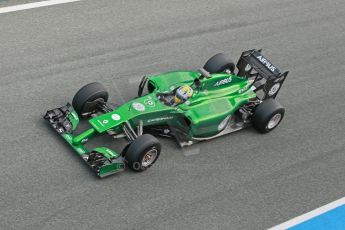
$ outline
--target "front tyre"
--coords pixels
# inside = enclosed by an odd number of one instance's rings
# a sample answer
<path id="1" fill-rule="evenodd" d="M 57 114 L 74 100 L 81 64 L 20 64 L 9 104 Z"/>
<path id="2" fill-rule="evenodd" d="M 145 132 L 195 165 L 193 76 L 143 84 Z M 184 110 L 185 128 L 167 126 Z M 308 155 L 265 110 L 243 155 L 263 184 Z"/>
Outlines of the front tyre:
<path id="1" fill-rule="evenodd" d="M 278 102 L 273 99 L 267 99 L 255 108 L 253 117 L 252 118 L 252 123 L 255 128 L 260 132 L 263 133 L 267 133 L 271 131 L 277 127 L 279 125 L 283 118 L 285 113 L 285 109 Z"/>
<path id="2" fill-rule="evenodd" d="M 109 94 L 108 93 L 103 85 L 97 82 L 93 82 L 82 87 L 75 95 L 72 101 L 72 105 L 76 112 L 80 115 L 94 112 L 97 108 L 100 102 L 101 103 L 107 102 Z"/>
<path id="3" fill-rule="evenodd" d="M 124 153 L 126 161 L 127 164 L 129 168 L 136 172 L 140 172 L 145 170 L 153 165 L 158 158 L 160 154 L 161 150 L 161 145 L 157 139 L 153 136 L 149 134 L 145 134 L 140 136 L 131 143 L 128 148 L 125 149 L 125 153 Z"/>

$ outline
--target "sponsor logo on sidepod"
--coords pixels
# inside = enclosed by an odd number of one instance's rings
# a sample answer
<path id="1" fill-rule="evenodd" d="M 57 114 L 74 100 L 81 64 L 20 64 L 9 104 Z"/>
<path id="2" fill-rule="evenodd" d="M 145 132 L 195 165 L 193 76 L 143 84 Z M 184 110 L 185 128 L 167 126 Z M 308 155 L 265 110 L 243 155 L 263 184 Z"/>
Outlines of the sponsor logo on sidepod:
<path id="1" fill-rule="evenodd" d="M 231 76 L 229 77 L 216 82 L 214 85 L 215 86 L 219 86 L 230 83 L 232 81 L 232 77 Z"/>

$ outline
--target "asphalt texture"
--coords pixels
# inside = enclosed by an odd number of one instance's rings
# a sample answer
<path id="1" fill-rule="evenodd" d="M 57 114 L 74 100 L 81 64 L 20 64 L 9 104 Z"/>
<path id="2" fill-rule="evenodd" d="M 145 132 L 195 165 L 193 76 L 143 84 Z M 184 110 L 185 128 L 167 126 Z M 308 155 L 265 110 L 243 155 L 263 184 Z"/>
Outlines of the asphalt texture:
<path id="1" fill-rule="evenodd" d="M 0 229 L 235 229 L 265 229 L 345 196 L 345 146 L 344 141 L 345 115 L 345 23 L 345 4 L 343 0 L 323 1 L 319 0 L 259 1 L 241 0 L 225 1 L 138 1 L 87 0 L 78 2 L 4 14 L 0 14 L 0 163 Z M 143 173 L 125 172 L 100 180 L 42 118 L 46 110 L 65 104 L 82 85 L 98 80 L 107 87 L 112 101 L 121 103 L 135 97 L 139 81 L 143 75 L 181 69 L 194 70 L 202 66 L 209 57 L 219 52 L 227 53 L 237 60 L 243 50 L 263 47 L 263 53 L 281 69 L 291 71 L 277 98 L 286 109 L 286 115 L 280 126 L 271 133 L 263 135 L 249 129 L 198 144 L 184 151 L 172 140 L 160 139 L 164 148 L 159 159 L 153 167 Z M 107 139 L 97 138 L 95 144 L 117 147 L 117 143 Z"/>
<path id="2" fill-rule="evenodd" d="M 0 0 L 0 7 L 15 6 L 15 5 L 24 4 L 36 2 L 38 1 L 32 0 Z"/>

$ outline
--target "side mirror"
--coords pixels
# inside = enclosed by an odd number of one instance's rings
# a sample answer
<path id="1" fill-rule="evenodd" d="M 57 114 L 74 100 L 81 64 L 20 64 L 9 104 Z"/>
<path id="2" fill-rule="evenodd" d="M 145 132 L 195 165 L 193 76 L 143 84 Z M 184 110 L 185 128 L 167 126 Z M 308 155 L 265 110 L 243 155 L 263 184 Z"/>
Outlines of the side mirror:
<path id="1" fill-rule="evenodd" d="M 202 77 L 211 78 L 211 74 L 203 68 L 201 68 L 198 70 Z"/>
<path id="2" fill-rule="evenodd" d="M 201 86 L 201 82 L 199 78 L 196 78 L 194 81 L 194 86 L 195 84 L 196 88 L 200 88 Z"/>

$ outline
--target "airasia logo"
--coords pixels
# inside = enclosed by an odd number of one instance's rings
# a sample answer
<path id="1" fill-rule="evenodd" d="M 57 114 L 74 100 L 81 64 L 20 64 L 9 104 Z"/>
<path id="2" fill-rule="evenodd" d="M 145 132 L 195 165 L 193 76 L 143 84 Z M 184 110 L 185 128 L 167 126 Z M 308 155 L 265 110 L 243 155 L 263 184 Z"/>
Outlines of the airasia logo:
<path id="1" fill-rule="evenodd" d="M 273 72 L 276 70 L 276 67 L 272 65 L 273 64 L 269 62 L 266 58 L 261 55 L 256 58 L 270 70 Z"/>

